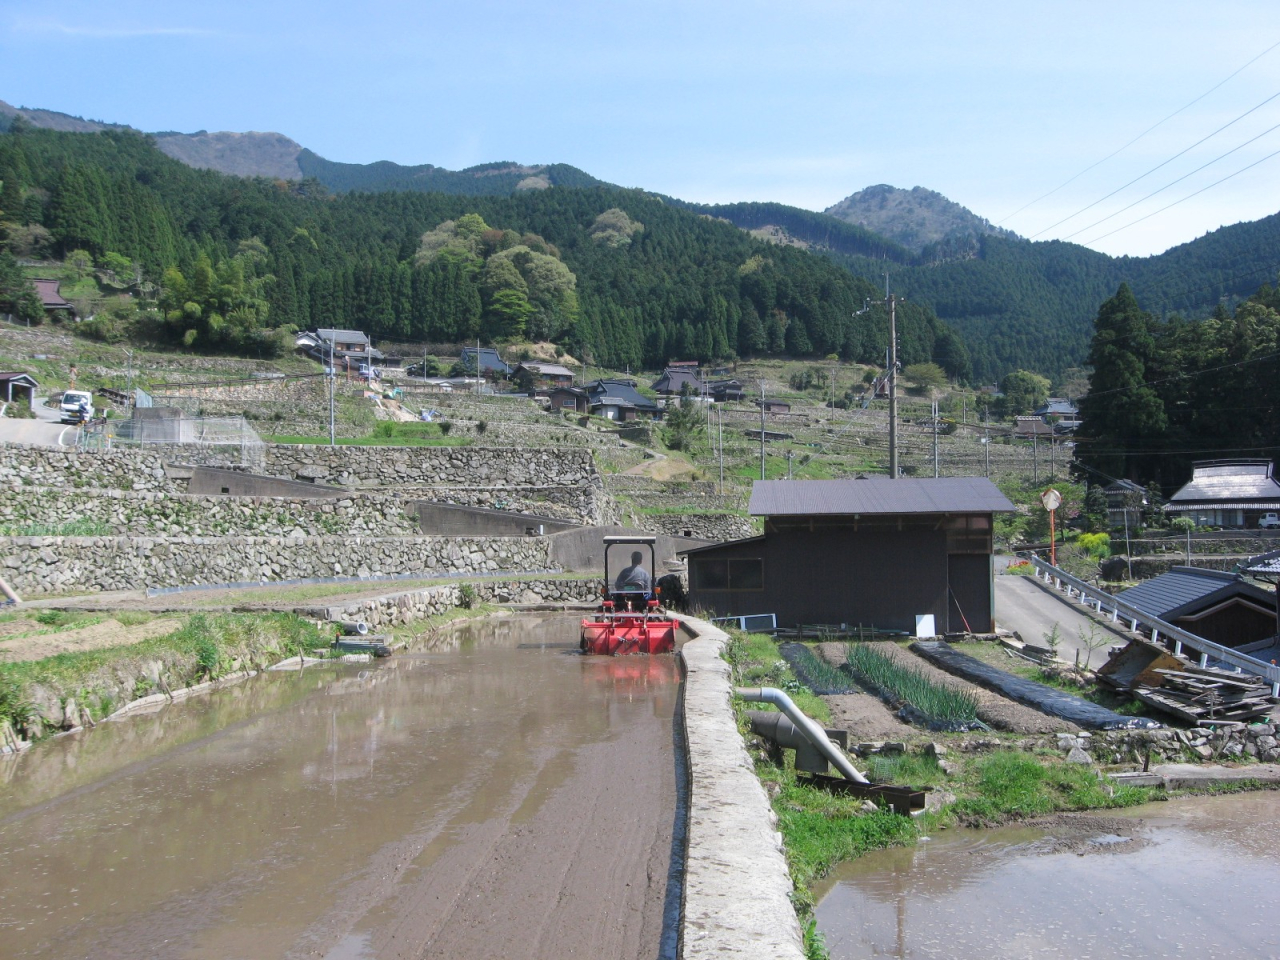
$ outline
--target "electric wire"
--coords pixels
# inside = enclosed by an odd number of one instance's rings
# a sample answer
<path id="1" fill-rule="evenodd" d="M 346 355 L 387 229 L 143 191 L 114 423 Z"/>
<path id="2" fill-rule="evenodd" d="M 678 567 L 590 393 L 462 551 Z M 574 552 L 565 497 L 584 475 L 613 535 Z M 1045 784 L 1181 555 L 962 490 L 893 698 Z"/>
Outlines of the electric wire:
<path id="1" fill-rule="evenodd" d="M 1225 158 L 1272 132 L 1280 128 L 1280 124 L 1276 124 L 1259 134 L 1200 166 L 1186 174 L 1091 224 L 1059 239 L 1064 240 L 1069 240 L 1102 224 L 1127 211 Z"/>
<path id="2" fill-rule="evenodd" d="M 1062 189 L 1079 178 L 1122 152 L 1169 120 L 1183 112 L 1214 92 L 1265 55 L 1280 46 L 1279 40 L 1254 57 L 1207 91 L 1162 119 L 1111 153 L 1082 170 L 1058 186 L 1024 205 L 995 223 L 998 227 L 1025 210 Z"/>
<path id="3" fill-rule="evenodd" d="M 1028 239 L 1034 239 L 1089 210 L 1095 207 L 1189 152 L 1274 100 L 1280 97 L 1280 91 L 1277 92 L 1194 143 L 1104 196 L 1032 235 Z"/>
<path id="4" fill-rule="evenodd" d="M 1280 154 L 1280 149 L 1238 170 L 1178 200 L 1091 240 L 1086 245 L 1095 243 L 1131 227 L 1178 205 L 1227 181 Z"/>

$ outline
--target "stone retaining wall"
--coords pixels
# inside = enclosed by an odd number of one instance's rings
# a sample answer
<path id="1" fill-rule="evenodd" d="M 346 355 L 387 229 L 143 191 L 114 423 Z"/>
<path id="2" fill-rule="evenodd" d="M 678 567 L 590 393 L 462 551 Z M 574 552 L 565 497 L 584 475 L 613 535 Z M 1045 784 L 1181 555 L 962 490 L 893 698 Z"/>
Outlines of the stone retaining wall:
<path id="1" fill-rule="evenodd" d="M 752 518 L 734 514 L 646 514 L 640 513 L 635 516 L 640 527 L 649 531 L 668 534 L 672 536 L 715 541 L 725 541 L 754 536 L 759 532 Z"/>
<path id="2" fill-rule="evenodd" d="M 684 717 L 689 769 L 689 813 L 683 909 L 680 932 L 680 956 L 685 960 L 711 960 L 730 957 L 800 960 L 805 957 L 799 924 L 790 898 L 793 888 L 776 819 L 738 730 L 731 703 L 732 678 L 730 665 L 720 657 L 728 636 L 708 622 L 680 616 L 684 629 L 694 636 L 680 650 L 685 670 Z"/>
<path id="3" fill-rule="evenodd" d="M 260 448 L 261 472 L 272 476 L 366 488 L 412 484 L 507 487 L 600 485 L 591 452 L 580 448 L 425 447 L 349 446 L 270 444 Z M 0 484 L 183 492 L 179 485 L 165 476 L 164 463 L 244 467 L 241 447 L 168 444 L 100 451 L 66 451 L 28 445 L 5 444 L 0 455 Z"/>
<path id="4" fill-rule="evenodd" d="M 377 631 L 439 614 L 462 605 L 462 584 L 449 583 L 426 588 L 353 601 L 342 605 L 325 608 L 323 615 L 331 621 L 361 620 Z M 512 580 L 485 579 L 468 582 L 476 603 L 584 603 L 598 600 L 599 578 L 549 578 Z"/>
<path id="5" fill-rule="evenodd" d="M 1182 760 L 1192 762 L 1258 760 L 1268 762 L 1280 761 L 1280 742 L 1275 724 L 1258 722 L 1253 724 L 1233 723 L 1207 728 L 1099 732 L 1057 735 L 1056 741 L 1037 740 L 1026 745 L 1030 748 L 1056 748 L 1067 754 L 1077 746 L 1098 764 L 1144 763 L 1149 753 L 1152 763 Z"/>
<path id="6" fill-rule="evenodd" d="M 76 520 L 105 524 L 113 535 L 144 536 L 171 535 L 206 536 L 303 536 L 351 535 L 391 537 L 420 535 L 421 529 L 409 502 L 398 496 L 366 494 L 329 498 L 301 498 L 198 495 L 110 490 L 70 490 L 14 487 L 0 493 L 0 526 L 40 525 L 53 528 Z"/>
<path id="7" fill-rule="evenodd" d="M 272 581 L 334 576 L 359 576 L 463 572 L 534 571 L 552 569 L 549 540 L 539 537 L 467 538 L 416 537 L 390 538 L 347 536 L 300 537 L 12 537 L 0 538 L 0 567 L 11 586 L 22 596 L 78 591 L 102 591 L 255 581 Z"/>

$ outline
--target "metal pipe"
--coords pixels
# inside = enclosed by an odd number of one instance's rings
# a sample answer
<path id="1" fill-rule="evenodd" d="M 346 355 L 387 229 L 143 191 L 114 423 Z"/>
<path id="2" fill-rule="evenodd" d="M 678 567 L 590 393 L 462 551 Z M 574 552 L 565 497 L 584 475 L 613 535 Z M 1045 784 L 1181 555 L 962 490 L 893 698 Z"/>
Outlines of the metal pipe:
<path id="1" fill-rule="evenodd" d="M 344 621 L 337 624 L 339 630 L 345 635 L 350 636 L 354 635 L 363 636 L 368 634 L 368 625 L 363 621 Z"/>
<path id="2" fill-rule="evenodd" d="M 0 578 L 0 590 L 12 603 L 17 604 L 22 602 L 20 597 L 12 589 L 3 578 Z"/>
<path id="3" fill-rule="evenodd" d="M 820 725 L 803 713 L 783 691 L 776 688 L 763 687 L 759 688 L 737 688 L 735 693 L 745 701 L 772 704 L 785 714 L 805 737 L 812 744 L 835 766 L 846 779 L 862 783 L 869 782 L 866 777 L 853 767 L 847 756 L 833 745 Z"/>

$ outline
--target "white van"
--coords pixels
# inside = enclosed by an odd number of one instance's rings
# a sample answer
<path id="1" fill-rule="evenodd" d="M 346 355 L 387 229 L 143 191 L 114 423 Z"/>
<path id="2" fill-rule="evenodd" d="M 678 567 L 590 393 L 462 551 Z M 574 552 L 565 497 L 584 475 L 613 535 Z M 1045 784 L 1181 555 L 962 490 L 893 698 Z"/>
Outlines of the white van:
<path id="1" fill-rule="evenodd" d="M 63 395 L 60 405 L 60 422 L 73 424 L 86 422 L 93 418 L 95 412 L 91 394 L 86 391 L 67 390 Z"/>

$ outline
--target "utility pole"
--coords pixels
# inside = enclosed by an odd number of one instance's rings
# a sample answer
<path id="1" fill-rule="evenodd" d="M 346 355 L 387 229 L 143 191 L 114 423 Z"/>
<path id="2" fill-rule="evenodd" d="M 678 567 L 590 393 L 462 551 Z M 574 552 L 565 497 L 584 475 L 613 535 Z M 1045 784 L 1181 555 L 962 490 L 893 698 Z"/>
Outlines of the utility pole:
<path id="1" fill-rule="evenodd" d="M 1038 433 L 1033 427 L 1033 470 L 1034 484 L 1039 485 L 1038 460 Z"/>
<path id="2" fill-rule="evenodd" d="M 1052 482 L 1056 475 L 1056 445 L 1055 438 L 1052 434 L 1050 437 L 1051 454 L 1050 475 L 1050 482 Z"/>
<path id="3" fill-rule="evenodd" d="M 335 426 L 335 384 L 336 370 L 334 364 L 334 352 L 336 335 L 331 331 L 328 377 L 329 393 L 329 424 L 330 446 L 336 445 Z"/>
<path id="4" fill-rule="evenodd" d="M 890 455 L 890 477 L 896 480 L 899 476 L 897 426 L 897 379 L 896 375 L 897 361 L 896 316 L 896 296 L 888 295 L 890 322 L 890 362 L 888 374 L 889 378 L 889 433 Z M 889 281 L 886 274 L 886 288 Z"/>
<path id="5" fill-rule="evenodd" d="M 990 455 L 989 457 L 990 444 L 988 414 L 988 408 L 984 406 L 983 411 L 983 418 L 984 436 L 983 440 L 985 460 L 985 477 L 990 478 Z"/>
<path id="6" fill-rule="evenodd" d="M 759 382 L 760 392 L 760 405 L 761 411 L 760 434 L 760 480 L 766 479 L 765 453 L 765 382 L 762 378 Z"/>
<path id="7" fill-rule="evenodd" d="M 718 406 L 718 432 L 719 468 L 719 493 L 723 495 L 724 479 L 724 458 L 723 435 L 723 408 Z"/>
<path id="8" fill-rule="evenodd" d="M 938 402 L 935 400 L 932 405 L 933 419 L 933 446 L 934 478 L 939 478 L 939 443 L 938 439 L 939 415 L 939 411 Z"/>

